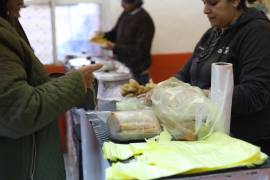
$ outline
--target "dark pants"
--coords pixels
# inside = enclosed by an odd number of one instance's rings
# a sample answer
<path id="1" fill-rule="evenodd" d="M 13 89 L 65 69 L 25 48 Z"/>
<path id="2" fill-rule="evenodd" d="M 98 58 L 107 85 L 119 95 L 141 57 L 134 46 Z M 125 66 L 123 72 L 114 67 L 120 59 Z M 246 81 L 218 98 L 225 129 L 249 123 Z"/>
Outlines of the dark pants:
<path id="1" fill-rule="evenodd" d="M 133 77 L 139 84 L 144 85 L 148 83 L 149 81 L 149 74 L 147 73 L 142 73 L 140 74 L 133 74 Z"/>

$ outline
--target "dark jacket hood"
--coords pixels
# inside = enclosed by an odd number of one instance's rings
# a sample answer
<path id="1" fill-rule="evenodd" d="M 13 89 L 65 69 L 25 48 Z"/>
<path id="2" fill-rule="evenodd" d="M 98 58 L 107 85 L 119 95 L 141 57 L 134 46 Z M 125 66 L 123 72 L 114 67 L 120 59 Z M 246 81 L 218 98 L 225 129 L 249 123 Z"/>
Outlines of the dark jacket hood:
<path id="1" fill-rule="evenodd" d="M 250 21 L 257 20 L 269 21 L 268 17 L 261 11 L 258 10 L 254 8 L 247 8 L 249 9 L 245 10 L 237 21 L 235 25 L 235 26 L 239 27 L 237 26 L 242 26 L 250 22 Z"/>

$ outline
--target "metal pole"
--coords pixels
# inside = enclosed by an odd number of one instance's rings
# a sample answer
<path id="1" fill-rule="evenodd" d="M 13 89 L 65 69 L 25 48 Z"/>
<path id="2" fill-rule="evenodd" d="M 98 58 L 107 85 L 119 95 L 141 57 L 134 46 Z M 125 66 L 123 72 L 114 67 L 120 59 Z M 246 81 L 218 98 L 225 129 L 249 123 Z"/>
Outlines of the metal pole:
<path id="1" fill-rule="evenodd" d="M 51 21 L 52 35 L 52 46 L 53 50 L 52 48 L 53 52 L 53 63 L 55 64 L 57 60 L 57 52 L 56 37 L 56 31 L 55 16 L 55 0 L 50 0 L 51 17 Z"/>

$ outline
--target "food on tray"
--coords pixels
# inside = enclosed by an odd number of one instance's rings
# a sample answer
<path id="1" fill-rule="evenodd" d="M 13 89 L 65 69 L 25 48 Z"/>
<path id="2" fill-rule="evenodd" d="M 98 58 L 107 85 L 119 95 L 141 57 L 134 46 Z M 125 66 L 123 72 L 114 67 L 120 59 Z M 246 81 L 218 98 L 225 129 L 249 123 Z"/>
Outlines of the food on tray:
<path id="1" fill-rule="evenodd" d="M 105 38 L 101 36 L 96 36 L 92 38 L 91 37 L 90 42 L 91 42 L 99 45 L 103 47 L 106 47 L 109 42 L 110 44 L 110 41 Z"/>
<path id="2" fill-rule="evenodd" d="M 110 119 L 108 120 L 108 124 L 111 136 L 112 139 L 120 141 L 137 140 L 143 140 L 143 139 L 152 137 L 159 134 L 161 130 L 160 127 L 159 123 L 152 110 L 139 110 L 137 111 L 131 111 L 113 112 Z"/>
<path id="3" fill-rule="evenodd" d="M 121 92 L 122 96 L 130 97 L 134 97 L 139 95 L 144 94 L 153 89 L 153 88 L 157 85 L 152 82 L 148 83 L 144 86 L 139 84 L 136 80 L 132 79 L 131 80 L 130 78 L 129 83 L 125 84 L 121 87 Z"/>

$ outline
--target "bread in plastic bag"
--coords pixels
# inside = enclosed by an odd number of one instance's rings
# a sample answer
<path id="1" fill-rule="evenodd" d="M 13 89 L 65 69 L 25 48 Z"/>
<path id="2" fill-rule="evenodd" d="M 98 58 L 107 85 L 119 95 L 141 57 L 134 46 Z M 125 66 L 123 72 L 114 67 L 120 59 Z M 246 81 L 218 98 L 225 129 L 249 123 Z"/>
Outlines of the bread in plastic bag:
<path id="1" fill-rule="evenodd" d="M 206 97 L 201 89 L 197 87 L 192 86 L 179 80 L 175 78 L 171 78 L 158 84 L 158 86 L 154 88 L 153 93 L 151 97 L 152 102 L 153 110 L 155 114 L 158 118 L 163 126 L 167 129 L 174 138 L 178 140 L 194 140 L 201 139 L 209 135 L 213 131 L 214 125 L 218 111 L 216 106 Z"/>
<path id="2" fill-rule="evenodd" d="M 139 110 L 137 111 L 130 111 L 112 112 L 112 113 L 109 120 L 107 121 L 110 133 L 111 138 L 114 140 L 120 141 L 141 140 L 152 137 L 158 135 L 161 131 L 161 130 L 158 119 L 154 115 L 153 111 L 149 110 Z"/>

